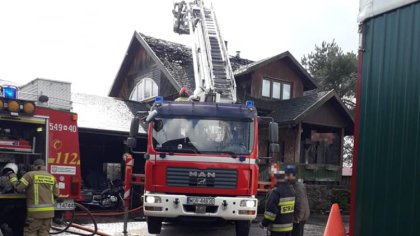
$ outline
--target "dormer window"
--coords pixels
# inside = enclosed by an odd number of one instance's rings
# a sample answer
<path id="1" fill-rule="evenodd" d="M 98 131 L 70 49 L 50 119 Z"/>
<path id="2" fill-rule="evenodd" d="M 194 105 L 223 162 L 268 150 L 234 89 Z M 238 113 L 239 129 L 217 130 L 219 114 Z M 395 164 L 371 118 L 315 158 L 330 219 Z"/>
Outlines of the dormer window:
<path id="1" fill-rule="evenodd" d="M 291 87 L 292 89 L 291 83 L 288 82 L 264 78 L 262 82 L 262 97 L 282 100 L 286 100 L 291 98 Z"/>
<path id="2" fill-rule="evenodd" d="M 129 99 L 133 101 L 143 101 L 158 96 L 158 87 L 155 81 L 149 78 L 144 78 L 136 84 L 136 85 L 133 89 Z"/>

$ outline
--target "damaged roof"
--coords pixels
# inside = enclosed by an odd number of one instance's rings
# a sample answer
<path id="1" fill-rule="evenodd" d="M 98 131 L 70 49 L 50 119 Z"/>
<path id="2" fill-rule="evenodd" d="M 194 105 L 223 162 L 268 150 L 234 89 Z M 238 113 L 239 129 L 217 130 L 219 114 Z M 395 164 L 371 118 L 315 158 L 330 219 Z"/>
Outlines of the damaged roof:
<path id="1" fill-rule="evenodd" d="M 71 99 L 73 108 L 72 111 L 78 114 L 78 124 L 79 128 L 98 130 L 117 132 L 123 132 L 128 133 L 130 129 L 131 120 L 137 111 L 148 111 L 149 109 L 148 105 L 142 103 L 130 101 L 124 101 L 117 98 L 107 97 L 77 93 L 72 93 Z M 140 126 L 139 133 L 146 134 L 146 133 Z"/>
<path id="2" fill-rule="evenodd" d="M 173 78 L 183 87 L 187 87 L 192 92 L 195 88 L 194 71 L 193 64 L 193 60 L 192 55 L 191 48 L 181 44 L 155 38 L 141 34 L 139 35 L 146 41 L 148 45 L 153 51 L 169 72 Z M 234 71 L 244 65 L 252 63 L 253 61 L 235 56 L 231 56 L 230 59 L 231 66 Z"/>
<path id="3" fill-rule="evenodd" d="M 178 90 L 182 87 L 186 87 L 191 91 L 195 90 L 195 85 L 193 64 L 191 48 L 181 44 L 159 39 L 135 32 L 131 41 L 125 57 L 115 79 L 110 91 L 109 95 L 114 97 L 118 95 L 118 91 L 126 75 L 138 49 L 141 47 L 145 49 L 172 84 Z M 235 56 L 231 56 L 230 61 L 233 71 L 244 65 L 252 63 L 253 61 Z"/>

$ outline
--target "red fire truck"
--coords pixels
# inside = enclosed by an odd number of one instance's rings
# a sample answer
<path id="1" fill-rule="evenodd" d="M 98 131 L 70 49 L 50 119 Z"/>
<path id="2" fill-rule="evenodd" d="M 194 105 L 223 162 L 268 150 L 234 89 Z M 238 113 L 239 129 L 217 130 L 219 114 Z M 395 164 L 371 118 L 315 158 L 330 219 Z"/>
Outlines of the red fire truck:
<path id="1" fill-rule="evenodd" d="M 201 0 L 175 2 L 173 13 L 175 18 L 174 31 L 181 34 L 191 34 L 195 39 L 192 46 L 195 86 L 194 94 L 184 102 L 164 102 L 162 97 L 158 97 L 149 113 L 138 113 L 133 120 L 127 144 L 133 149 L 136 145 L 135 137 L 139 128 L 139 122 L 148 133 L 147 151 L 144 155 L 146 159 L 145 170 L 144 214 L 146 215 L 149 233 L 160 234 L 162 222 L 176 218 L 219 219 L 236 222 L 236 234 L 241 236 L 248 235 L 251 220 L 256 218 L 258 202 L 256 197 L 258 184 L 258 126 L 259 118 L 252 101 L 248 101 L 244 104 L 237 104 L 235 81 L 224 41 L 221 36 L 213 8 L 205 8 Z M 271 153 L 278 152 L 278 125 L 269 121 L 269 137 Z"/>
<path id="2" fill-rule="evenodd" d="M 13 231 L 13 235 L 21 235 L 26 212 L 25 201 L 25 195 L 16 193 L 11 187 L 7 177 L 3 171 L 9 163 L 14 163 L 18 167 L 17 174 L 19 179 L 25 172 L 30 171 L 32 162 L 36 159 L 42 158 L 46 161 L 48 171 L 55 176 L 59 186 L 60 192 L 60 196 L 64 201 L 56 204 L 56 210 L 68 210 L 74 208 L 74 201 L 80 199 L 81 179 L 80 174 L 79 143 L 77 121 L 77 114 L 67 111 L 36 106 L 34 101 L 17 99 L 17 88 L 10 86 L 2 86 L 0 90 L 0 168 L 1 172 L 0 191 L 0 228 L 5 234 Z"/>

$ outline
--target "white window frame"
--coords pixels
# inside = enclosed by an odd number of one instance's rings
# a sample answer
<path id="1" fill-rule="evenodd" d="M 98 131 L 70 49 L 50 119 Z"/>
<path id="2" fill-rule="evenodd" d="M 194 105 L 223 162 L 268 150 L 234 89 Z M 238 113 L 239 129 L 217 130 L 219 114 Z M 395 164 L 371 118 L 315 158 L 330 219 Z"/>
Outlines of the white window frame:
<path id="1" fill-rule="evenodd" d="M 159 92 L 159 88 L 157 84 L 153 79 L 149 78 L 143 78 L 134 86 L 130 95 L 129 100 L 134 101 L 143 101 L 151 99 L 157 96 Z M 150 96 L 146 97 L 145 96 L 148 82 L 152 84 L 148 85 L 152 87 L 148 88 L 151 89 L 150 94 Z"/>
<path id="2" fill-rule="evenodd" d="M 267 77 L 264 77 L 262 80 L 261 91 L 261 96 L 264 98 L 268 98 L 278 100 L 288 100 L 292 98 L 293 98 L 292 93 L 293 87 L 293 83 L 288 81 L 279 80 Z M 274 97 L 274 90 L 273 92 L 274 87 L 274 83 L 278 83 L 281 85 L 279 86 L 280 92 L 280 97 Z M 266 81 L 270 82 L 269 83 L 269 89 L 270 93 L 269 96 L 265 96 L 267 95 L 263 93 L 264 91 L 264 84 L 268 83 Z M 287 98 L 284 97 L 284 85 L 289 85 L 290 90 L 289 91 L 289 97 Z"/>

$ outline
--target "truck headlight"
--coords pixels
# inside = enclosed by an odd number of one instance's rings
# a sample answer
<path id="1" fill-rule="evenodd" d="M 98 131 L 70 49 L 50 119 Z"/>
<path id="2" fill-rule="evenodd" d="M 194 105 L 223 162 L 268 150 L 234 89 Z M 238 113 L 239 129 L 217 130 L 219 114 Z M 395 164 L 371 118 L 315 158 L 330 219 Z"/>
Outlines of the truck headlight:
<path id="1" fill-rule="evenodd" d="M 148 203 L 161 203 L 161 197 L 155 196 L 146 196 L 145 200 L 147 204 Z"/>
<path id="2" fill-rule="evenodd" d="M 246 207 L 251 208 L 256 206 L 256 200 L 241 200 L 240 205 L 242 207 Z"/>

